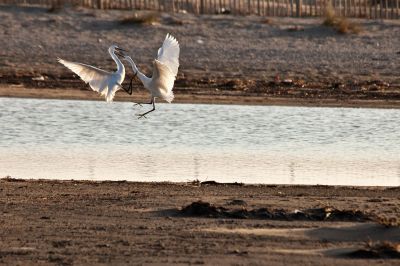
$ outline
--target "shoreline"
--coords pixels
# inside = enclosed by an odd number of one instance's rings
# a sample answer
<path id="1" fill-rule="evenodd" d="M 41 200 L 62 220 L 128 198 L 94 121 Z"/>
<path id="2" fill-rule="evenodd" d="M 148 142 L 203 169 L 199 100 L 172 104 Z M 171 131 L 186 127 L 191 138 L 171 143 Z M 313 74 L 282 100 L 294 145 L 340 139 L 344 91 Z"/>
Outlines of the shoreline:
<path id="1" fill-rule="evenodd" d="M 253 183 L 231 182 L 220 182 L 212 180 L 202 181 L 198 180 L 188 181 L 140 181 L 118 180 L 106 180 L 108 179 L 101 180 L 79 179 L 58 179 L 54 178 L 50 179 L 44 178 L 16 178 L 9 176 L 0 178 L 0 182 L 30 182 L 34 183 L 38 182 L 57 183 L 73 183 L 92 184 L 96 185 L 103 184 L 124 184 L 151 185 L 160 186 L 164 185 L 181 186 L 197 186 L 199 187 L 204 186 L 239 187 L 278 188 L 289 189 L 287 188 L 296 189 L 308 189 L 312 188 L 317 189 L 335 189 L 340 188 L 348 190 L 367 190 L 371 191 L 388 190 L 400 190 L 400 186 L 382 186 L 370 185 L 372 186 L 364 185 L 360 186 L 356 185 L 333 185 L 311 184 L 286 184 L 264 183 Z"/>
<path id="2" fill-rule="evenodd" d="M 219 104 L 252 105 L 279 106 L 314 107 L 328 107 L 367 108 L 400 109 L 400 100 L 367 100 L 353 99 L 343 100 L 331 98 L 325 99 L 291 98 L 259 95 L 221 95 L 184 93 L 180 95 L 177 91 L 173 103 L 192 104 Z M 104 101 L 104 99 L 96 93 L 90 90 L 64 89 L 26 88 L 19 86 L 8 86 L 0 85 L 0 97 L 15 98 L 57 99 L 64 100 L 79 100 Z M 132 96 L 126 95 L 120 92 L 116 96 L 114 100 L 117 102 L 144 101 L 148 100 L 149 94 L 143 90 L 139 92 L 134 92 Z"/>

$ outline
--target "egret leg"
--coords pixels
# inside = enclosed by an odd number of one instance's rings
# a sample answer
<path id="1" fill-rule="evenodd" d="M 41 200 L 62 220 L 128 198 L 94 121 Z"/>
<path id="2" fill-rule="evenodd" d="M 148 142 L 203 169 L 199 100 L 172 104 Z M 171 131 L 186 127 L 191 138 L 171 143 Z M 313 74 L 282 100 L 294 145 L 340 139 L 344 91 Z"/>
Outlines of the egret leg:
<path id="1" fill-rule="evenodd" d="M 153 96 L 150 101 L 151 102 L 139 103 L 134 103 L 134 106 L 138 106 L 136 105 L 142 106 L 142 104 L 153 104 L 153 100 L 154 102 L 153 98 L 154 100 Z"/>
<path id="2" fill-rule="evenodd" d="M 144 117 L 145 119 L 146 117 L 145 115 L 149 114 L 149 113 L 154 111 L 155 109 L 155 98 L 153 97 L 152 96 L 151 103 L 153 106 L 154 107 L 150 110 L 142 114 L 136 115 L 138 116 L 138 120 L 139 119 Z"/>
<path id="3" fill-rule="evenodd" d="M 120 87 L 126 92 L 130 95 L 132 95 L 132 90 L 133 90 L 132 86 L 132 82 L 134 77 L 132 77 L 130 81 L 130 84 L 128 89 L 127 89 L 121 85 L 119 84 Z"/>
<path id="4" fill-rule="evenodd" d="M 120 84 L 117 83 L 117 85 L 130 95 L 132 95 L 132 78 L 131 81 L 129 88 L 127 89 Z"/>

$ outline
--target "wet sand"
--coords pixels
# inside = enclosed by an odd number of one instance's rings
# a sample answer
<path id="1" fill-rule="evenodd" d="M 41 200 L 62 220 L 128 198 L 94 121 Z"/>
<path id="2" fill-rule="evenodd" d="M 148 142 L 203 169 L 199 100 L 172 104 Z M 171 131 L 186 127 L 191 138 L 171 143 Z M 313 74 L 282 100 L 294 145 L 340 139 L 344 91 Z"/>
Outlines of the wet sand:
<path id="1" fill-rule="evenodd" d="M 398 265 L 400 259 L 371 258 L 364 252 L 358 252 L 354 259 L 354 251 L 365 247 L 367 242 L 389 241 L 393 243 L 400 242 L 400 227 L 386 227 L 375 222 L 377 216 L 399 219 L 400 205 L 400 188 L 376 187 L 303 186 L 222 184 L 192 182 L 188 183 L 160 183 L 18 180 L 8 178 L 0 180 L 1 223 L 0 264 L 18 265 L 56 264 L 60 265 L 103 264 L 123 265 L 130 264 L 229 264 L 284 265 Z M 200 209 L 183 208 L 200 201 L 211 203 Z M 311 209 L 317 218 L 305 215 L 307 209 Z M 278 215 L 268 217 L 268 210 Z M 323 215 L 318 217 L 321 207 L 324 211 Z M 332 210 L 342 210 L 336 213 Z"/>
<path id="2" fill-rule="evenodd" d="M 175 90 L 175 98 L 173 103 L 215 104 L 262 105 L 287 106 L 322 107 L 335 107 L 390 108 L 400 108 L 400 100 L 394 99 L 360 99 L 354 98 L 344 99 L 330 98 L 322 99 L 287 97 L 281 97 L 266 95 L 258 95 L 235 93 L 226 93 L 188 92 Z M 5 86 L 0 85 L 0 97 L 34 98 L 45 99 L 91 100 L 102 101 L 105 99 L 92 91 L 84 88 L 80 90 L 72 89 L 56 89 L 34 88 L 26 88 L 22 86 Z M 131 96 L 119 91 L 115 96 L 114 101 L 120 101 L 136 103 L 137 102 L 148 102 L 150 95 L 147 91 L 142 90 L 135 93 Z"/>

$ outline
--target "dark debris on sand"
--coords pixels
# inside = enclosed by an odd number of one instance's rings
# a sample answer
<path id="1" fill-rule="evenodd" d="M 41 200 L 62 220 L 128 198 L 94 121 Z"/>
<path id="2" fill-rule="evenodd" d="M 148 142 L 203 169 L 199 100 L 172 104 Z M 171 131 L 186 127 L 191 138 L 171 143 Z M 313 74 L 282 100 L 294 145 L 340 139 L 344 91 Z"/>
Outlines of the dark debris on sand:
<path id="1" fill-rule="evenodd" d="M 302 210 L 297 210 L 290 212 L 280 209 L 270 210 L 266 208 L 252 209 L 249 210 L 245 208 L 231 210 L 223 207 L 213 205 L 207 202 L 197 201 L 181 209 L 179 214 L 186 216 L 217 218 L 251 219 L 287 220 L 288 221 L 294 220 L 325 221 L 355 221 L 359 222 L 370 221 L 373 219 L 367 214 L 358 210 L 340 210 L 330 207 L 317 208 Z"/>
<path id="2" fill-rule="evenodd" d="M 391 258 L 392 259 L 399 259 L 400 257 L 400 243 L 384 242 L 374 242 L 376 243 L 369 242 L 371 243 L 367 243 L 365 247 L 351 252 L 345 255 L 348 257 L 353 258 L 360 258 L 379 259 L 383 258 L 387 259 Z"/>

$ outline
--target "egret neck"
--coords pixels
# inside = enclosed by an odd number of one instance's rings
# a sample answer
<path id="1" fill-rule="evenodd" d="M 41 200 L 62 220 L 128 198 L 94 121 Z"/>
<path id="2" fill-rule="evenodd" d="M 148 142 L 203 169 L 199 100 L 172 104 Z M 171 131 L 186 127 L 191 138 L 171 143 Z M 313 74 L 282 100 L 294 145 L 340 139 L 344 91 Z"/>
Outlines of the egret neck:
<path id="1" fill-rule="evenodd" d="M 121 61 L 119 59 L 115 54 L 115 49 L 112 45 L 108 50 L 108 51 L 113 59 L 117 65 L 117 69 L 116 73 L 120 75 L 121 75 L 122 79 L 123 80 L 125 76 L 125 68 Z"/>
<path id="2" fill-rule="evenodd" d="M 127 57 L 123 59 L 127 60 L 131 64 L 133 72 L 134 72 L 141 81 L 146 89 L 148 89 L 148 86 L 151 80 L 151 78 L 149 78 L 146 76 L 141 72 L 139 70 L 136 65 L 133 61 L 131 57 L 127 56 Z"/>

